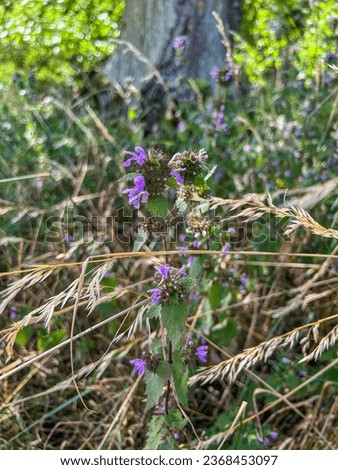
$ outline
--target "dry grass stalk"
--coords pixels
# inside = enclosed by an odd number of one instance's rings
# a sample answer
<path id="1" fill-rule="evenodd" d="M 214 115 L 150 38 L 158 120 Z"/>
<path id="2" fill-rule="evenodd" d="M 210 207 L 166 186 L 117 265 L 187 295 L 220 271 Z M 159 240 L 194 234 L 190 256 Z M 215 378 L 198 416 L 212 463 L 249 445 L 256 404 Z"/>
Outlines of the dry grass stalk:
<path id="1" fill-rule="evenodd" d="M 225 219 L 227 221 L 239 218 L 245 219 L 246 222 L 252 222 L 267 214 L 271 214 L 279 218 L 289 218 L 289 221 L 284 232 L 287 237 L 292 234 L 297 228 L 302 227 L 309 229 L 314 234 L 324 237 L 338 239 L 338 230 L 329 229 L 322 226 L 312 218 L 310 214 L 300 207 L 297 207 L 289 205 L 285 208 L 280 208 L 274 205 L 270 194 L 266 194 L 266 203 L 262 202 L 262 197 L 256 194 L 250 194 L 241 199 L 226 199 L 211 197 L 207 202 L 203 201 L 202 207 L 208 206 L 212 210 L 222 206 L 230 207 L 231 211 L 239 210 L 236 216 L 232 216 Z"/>
<path id="2" fill-rule="evenodd" d="M 217 379 L 226 379 L 231 383 L 236 380 L 241 372 L 245 371 L 260 362 L 266 362 L 274 353 L 277 349 L 287 347 L 292 348 L 298 343 L 301 345 L 303 352 L 308 350 L 313 342 L 318 342 L 318 329 L 321 324 L 338 318 L 337 314 L 312 323 L 303 325 L 297 328 L 280 336 L 276 336 L 269 340 L 247 349 L 233 357 L 214 366 L 207 368 L 191 378 L 191 383 L 202 382 L 203 384 L 211 382 Z M 327 349 L 333 345 L 337 339 L 338 331 L 337 325 L 330 333 L 321 340 L 313 353 L 316 359 Z M 306 336 L 299 341 L 299 337 L 303 334 L 304 330 L 309 330 Z"/>

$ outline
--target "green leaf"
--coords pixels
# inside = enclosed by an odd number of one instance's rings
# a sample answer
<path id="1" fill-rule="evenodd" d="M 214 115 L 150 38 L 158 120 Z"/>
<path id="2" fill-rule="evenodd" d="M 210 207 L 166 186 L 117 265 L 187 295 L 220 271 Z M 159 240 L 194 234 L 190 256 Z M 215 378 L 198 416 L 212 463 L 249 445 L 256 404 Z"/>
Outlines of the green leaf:
<path id="1" fill-rule="evenodd" d="M 34 333 L 34 329 L 32 325 L 28 325 L 20 330 L 19 331 L 16 336 L 16 343 L 21 346 L 26 346 L 26 345 L 32 337 Z"/>
<path id="2" fill-rule="evenodd" d="M 184 277 L 186 278 L 182 278 L 176 281 L 176 284 L 181 285 L 185 288 L 190 291 L 195 287 L 196 283 L 196 279 L 194 279 L 190 277 Z"/>
<path id="3" fill-rule="evenodd" d="M 208 297 L 211 308 L 213 309 L 217 308 L 221 299 L 222 286 L 221 285 L 219 282 L 214 282 L 211 287 L 209 291 Z"/>
<path id="4" fill-rule="evenodd" d="M 151 303 L 146 311 L 144 315 L 144 318 L 148 318 L 150 319 L 157 318 L 160 316 L 161 312 L 161 306 L 162 305 L 158 304 Z"/>
<path id="5" fill-rule="evenodd" d="M 170 366 L 168 362 L 163 361 L 159 363 L 156 368 L 156 374 L 158 374 L 163 380 L 167 380 L 170 376 L 171 374 L 171 370 Z"/>
<path id="6" fill-rule="evenodd" d="M 168 207 L 168 202 L 166 198 L 162 195 L 158 196 L 149 198 L 147 205 L 148 208 L 152 215 L 156 217 L 165 217 L 167 213 Z"/>
<path id="7" fill-rule="evenodd" d="M 160 340 L 156 339 L 153 339 L 151 343 L 151 351 L 155 354 L 160 355 L 162 351 L 162 344 Z"/>
<path id="8" fill-rule="evenodd" d="M 179 409 L 173 409 L 169 414 L 165 416 L 165 424 L 172 430 L 179 430 L 183 429 L 186 425 L 187 424 L 187 420 L 182 416 L 182 414 Z"/>
<path id="9" fill-rule="evenodd" d="M 37 344 L 39 350 L 41 351 L 45 351 L 55 346 L 60 343 L 67 337 L 67 332 L 63 329 L 57 330 L 50 333 L 49 334 L 45 328 L 41 328 L 38 333 L 38 337 Z"/>
<path id="10" fill-rule="evenodd" d="M 188 406 L 188 385 L 189 371 L 186 365 L 182 359 L 182 353 L 181 348 L 173 353 L 173 379 L 175 388 L 178 398 L 180 402 L 183 406 Z"/>
<path id="11" fill-rule="evenodd" d="M 193 257 L 195 258 L 192 265 L 191 265 L 189 269 L 189 273 L 190 277 L 196 279 L 199 275 L 203 267 L 204 258 L 205 259 L 206 259 L 205 255 L 201 255 Z"/>
<path id="12" fill-rule="evenodd" d="M 153 416 L 149 424 L 147 435 L 147 439 L 145 447 L 145 450 L 155 450 L 159 447 L 162 442 L 164 435 L 165 437 L 166 431 L 163 426 L 164 422 L 164 416 Z"/>
<path id="13" fill-rule="evenodd" d="M 177 198 L 175 205 L 176 205 L 177 209 L 181 212 L 185 212 L 188 206 L 188 204 L 186 200 L 181 198 Z"/>
<path id="14" fill-rule="evenodd" d="M 234 319 L 227 317 L 222 323 L 216 326 L 213 330 L 211 334 L 211 340 L 217 344 L 224 344 L 224 345 L 228 344 L 237 336 L 238 332 L 238 327 L 237 323 Z"/>
<path id="15" fill-rule="evenodd" d="M 187 306 L 182 303 L 180 304 L 174 304 L 166 305 L 162 306 L 162 313 L 161 315 L 163 322 L 164 327 L 166 328 L 169 339 L 172 343 L 174 351 L 177 348 L 184 333 L 186 320 L 187 316 Z"/>
<path id="16" fill-rule="evenodd" d="M 162 377 L 161 377 L 157 374 L 156 373 L 148 372 L 146 382 L 147 380 L 146 390 L 147 398 L 146 411 L 153 407 L 158 401 L 162 393 L 163 387 L 165 382 Z"/>
<path id="17" fill-rule="evenodd" d="M 140 250 L 145 242 L 147 241 L 148 237 L 148 233 L 142 226 L 138 231 L 136 240 L 134 242 L 133 251 L 136 252 L 140 251 Z"/>

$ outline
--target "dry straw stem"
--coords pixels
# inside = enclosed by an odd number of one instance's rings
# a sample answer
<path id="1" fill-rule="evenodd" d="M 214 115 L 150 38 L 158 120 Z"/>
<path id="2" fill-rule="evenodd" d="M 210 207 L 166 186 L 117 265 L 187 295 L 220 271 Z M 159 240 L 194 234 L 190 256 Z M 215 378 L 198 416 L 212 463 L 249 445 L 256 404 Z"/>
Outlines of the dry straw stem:
<path id="1" fill-rule="evenodd" d="M 278 218 L 289 218 L 289 221 L 284 232 L 287 237 L 298 228 L 303 227 L 309 229 L 313 234 L 328 238 L 338 239 L 338 231 L 333 229 L 329 229 L 322 226 L 311 217 L 311 215 L 302 208 L 290 205 L 284 208 L 280 208 L 274 205 L 271 195 L 268 193 L 265 197 L 267 203 L 263 203 L 262 196 L 255 194 L 246 195 L 243 199 L 226 199 L 211 197 L 206 203 L 204 200 L 200 207 L 207 206 L 212 210 L 222 206 L 229 207 L 231 211 L 240 211 L 234 216 L 229 217 L 223 220 L 230 221 L 239 218 L 245 219 L 246 222 L 252 222 L 267 214 L 271 214 Z M 202 201 L 198 197 L 197 200 Z"/>
<path id="2" fill-rule="evenodd" d="M 247 349 L 233 357 L 214 366 L 207 368 L 191 378 L 191 383 L 201 382 L 204 384 L 219 379 L 227 379 L 229 383 L 233 382 L 239 375 L 243 371 L 245 371 L 258 363 L 267 361 L 274 353 L 277 349 L 285 347 L 293 347 L 300 341 L 304 353 L 314 343 L 318 343 L 318 330 L 320 325 L 338 318 L 338 314 L 336 314 L 296 328 L 280 336 L 276 336 L 269 340 Z M 326 350 L 334 345 L 338 338 L 338 330 L 336 325 L 331 332 L 320 341 L 313 353 L 305 357 L 303 361 L 315 358 L 316 359 Z M 306 337 L 299 341 L 301 334 L 307 329 L 309 330 Z"/>

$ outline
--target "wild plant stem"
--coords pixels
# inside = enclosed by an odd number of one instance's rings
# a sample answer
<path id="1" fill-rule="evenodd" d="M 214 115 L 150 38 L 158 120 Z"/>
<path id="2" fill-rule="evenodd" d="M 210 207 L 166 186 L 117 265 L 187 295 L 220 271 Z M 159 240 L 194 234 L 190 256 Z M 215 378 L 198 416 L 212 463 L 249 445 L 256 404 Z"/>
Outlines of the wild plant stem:
<path id="1" fill-rule="evenodd" d="M 167 382 L 166 398 L 165 403 L 165 413 L 168 414 L 169 412 L 169 403 L 171 387 L 171 384 L 170 377 Z M 171 341 L 169 341 L 168 360 L 170 367 L 172 366 L 172 345 Z"/>

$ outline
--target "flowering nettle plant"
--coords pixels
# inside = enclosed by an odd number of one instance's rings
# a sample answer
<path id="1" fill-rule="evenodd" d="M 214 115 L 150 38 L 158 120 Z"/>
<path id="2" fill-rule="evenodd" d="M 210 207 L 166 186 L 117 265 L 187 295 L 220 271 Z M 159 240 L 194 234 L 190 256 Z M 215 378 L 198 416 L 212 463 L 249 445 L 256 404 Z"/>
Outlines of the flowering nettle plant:
<path id="1" fill-rule="evenodd" d="M 204 149 L 197 151 L 182 151 L 170 156 L 161 151 L 152 149 L 148 151 L 137 145 L 134 151 L 127 151 L 123 166 L 131 171 L 124 179 L 133 185 L 123 191 L 128 197 L 128 203 L 134 209 L 141 209 L 144 214 L 148 216 L 139 230 L 138 238 L 135 242 L 134 250 L 140 250 L 155 232 L 166 230 L 166 236 L 160 249 L 168 251 L 178 236 L 179 246 L 175 245 L 177 256 L 171 259 L 166 257 L 154 265 L 152 282 L 148 285 L 145 291 L 148 301 L 138 313 L 138 325 L 145 319 L 152 332 L 152 337 L 142 355 L 130 361 L 135 373 L 145 378 L 147 399 L 146 410 L 155 407 L 156 413 L 151 421 L 149 429 L 156 425 L 162 439 L 155 442 L 169 442 L 172 448 L 177 448 L 176 437 L 187 422 L 177 408 L 177 400 L 181 406 L 188 406 L 188 380 L 193 370 L 208 363 L 208 345 L 197 336 L 193 339 L 188 329 L 189 306 L 195 302 L 200 302 L 200 296 L 194 291 L 201 268 L 205 271 L 200 256 L 192 256 L 187 250 L 200 250 L 205 244 L 209 249 L 211 237 L 217 231 L 212 217 L 201 212 L 195 199 L 208 198 L 209 193 L 208 180 L 213 173 L 207 166 L 208 157 Z M 209 301 L 211 308 L 216 308 L 223 289 L 231 277 L 225 277 L 216 260 L 215 265 L 207 268 L 211 273 Z M 213 247 L 219 251 L 219 262 L 223 264 L 231 247 L 230 240 L 235 234 L 230 228 Z M 232 275 L 246 288 L 247 280 L 241 272 Z M 176 223 L 179 217 L 184 221 L 184 229 Z M 157 242 L 152 242 L 148 249 L 153 250 Z"/>

